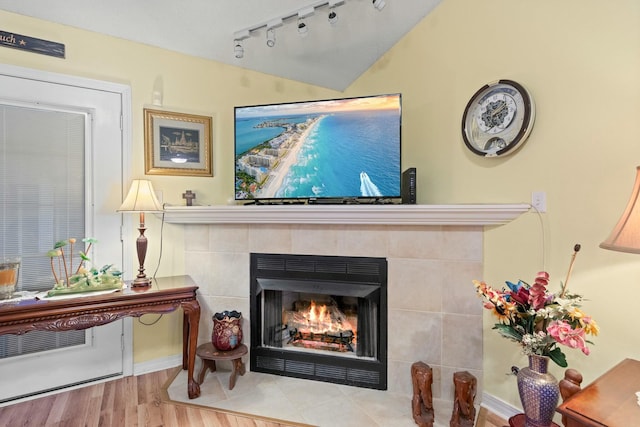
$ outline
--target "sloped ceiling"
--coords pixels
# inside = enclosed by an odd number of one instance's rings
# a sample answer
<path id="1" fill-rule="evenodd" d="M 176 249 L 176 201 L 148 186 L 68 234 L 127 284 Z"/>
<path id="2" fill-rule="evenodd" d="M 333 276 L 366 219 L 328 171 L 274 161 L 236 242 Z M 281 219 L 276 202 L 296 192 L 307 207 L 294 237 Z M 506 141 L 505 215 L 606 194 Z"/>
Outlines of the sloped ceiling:
<path id="1" fill-rule="evenodd" d="M 293 80 L 341 91 L 345 89 L 437 6 L 441 0 L 385 0 L 386 6 L 381 10 L 376 9 L 370 0 L 345 0 L 334 9 L 338 16 L 337 24 L 328 23 L 329 1 L 289 0 L 190 0 L 186 1 L 164 0 L 46 0 L 0 0 L 0 9 L 41 19 L 221 62 Z M 256 28 L 247 39 L 243 40 L 244 57 L 239 59 L 234 56 L 234 38 L 238 33 L 251 28 Z M 262 25 L 288 16 L 275 31 L 276 43 L 272 48 L 266 45 L 266 28 Z M 310 9 L 315 12 L 305 20 L 309 30 L 307 37 L 301 37 L 297 30 L 297 15 Z"/>

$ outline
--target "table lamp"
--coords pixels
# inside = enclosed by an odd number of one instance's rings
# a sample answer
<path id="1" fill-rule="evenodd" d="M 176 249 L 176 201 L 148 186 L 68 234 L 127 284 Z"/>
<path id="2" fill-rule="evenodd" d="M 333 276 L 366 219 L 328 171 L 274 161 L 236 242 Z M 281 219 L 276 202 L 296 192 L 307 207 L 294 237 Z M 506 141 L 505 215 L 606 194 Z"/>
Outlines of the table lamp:
<path id="1" fill-rule="evenodd" d="M 623 252 L 640 254 L 640 167 L 637 167 L 637 173 L 635 182 L 631 196 L 624 212 L 608 238 L 599 245 L 601 248 Z"/>
<path id="2" fill-rule="evenodd" d="M 145 180 L 133 180 L 128 194 L 121 206 L 117 211 L 120 212 L 135 212 L 139 213 L 139 225 L 138 229 L 140 234 L 136 241 L 136 245 L 139 264 L 138 274 L 130 286 L 135 287 L 142 287 L 149 286 L 151 282 L 151 278 L 146 277 L 144 265 L 147 249 L 147 239 L 144 234 L 145 230 L 144 212 L 160 212 L 164 209 L 155 195 L 151 181 Z"/>

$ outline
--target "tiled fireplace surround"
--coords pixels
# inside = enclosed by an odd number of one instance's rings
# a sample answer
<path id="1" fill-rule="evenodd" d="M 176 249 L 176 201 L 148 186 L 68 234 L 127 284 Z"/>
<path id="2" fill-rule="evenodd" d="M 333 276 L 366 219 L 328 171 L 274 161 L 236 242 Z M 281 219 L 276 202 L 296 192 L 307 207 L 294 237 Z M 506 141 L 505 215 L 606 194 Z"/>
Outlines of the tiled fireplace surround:
<path id="1" fill-rule="evenodd" d="M 504 224 L 527 210 L 521 205 L 470 205 L 459 215 L 456 206 L 447 206 L 444 213 L 413 206 L 400 206 L 389 210 L 401 210 L 399 214 L 388 214 L 387 207 L 361 209 L 338 206 L 324 207 L 308 212 L 302 210 L 291 215 L 285 207 L 225 207 L 221 208 L 197 207 L 189 211 L 177 207 L 169 208 L 167 222 L 184 224 L 185 240 L 185 271 L 198 283 L 202 309 L 199 342 L 210 340 L 211 317 L 215 312 L 234 309 L 242 312 L 245 319 L 243 329 L 245 342 L 249 342 L 249 256 L 250 252 L 325 255 L 386 257 L 388 261 L 388 391 L 411 395 L 410 365 L 417 361 L 424 361 L 433 368 L 434 380 L 432 388 L 434 399 L 453 400 L 453 372 L 464 370 L 471 372 L 478 380 L 478 400 L 481 396 L 483 356 L 481 305 L 474 292 L 472 280 L 482 276 L 484 225 Z M 334 208 L 346 208 L 346 214 Z"/>

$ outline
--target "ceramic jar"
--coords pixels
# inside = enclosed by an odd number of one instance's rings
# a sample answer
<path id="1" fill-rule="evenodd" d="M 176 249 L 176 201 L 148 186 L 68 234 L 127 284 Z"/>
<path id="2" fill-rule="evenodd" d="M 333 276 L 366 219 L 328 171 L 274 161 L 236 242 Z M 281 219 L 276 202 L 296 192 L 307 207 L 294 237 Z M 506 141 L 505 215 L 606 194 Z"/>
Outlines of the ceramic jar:
<path id="1" fill-rule="evenodd" d="M 219 313 L 215 313 L 213 317 L 213 322 L 212 343 L 217 350 L 224 351 L 229 351 L 238 347 L 242 342 L 243 335 L 242 330 L 242 316 L 240 312 L 234 311 L 224 311 Z"/>

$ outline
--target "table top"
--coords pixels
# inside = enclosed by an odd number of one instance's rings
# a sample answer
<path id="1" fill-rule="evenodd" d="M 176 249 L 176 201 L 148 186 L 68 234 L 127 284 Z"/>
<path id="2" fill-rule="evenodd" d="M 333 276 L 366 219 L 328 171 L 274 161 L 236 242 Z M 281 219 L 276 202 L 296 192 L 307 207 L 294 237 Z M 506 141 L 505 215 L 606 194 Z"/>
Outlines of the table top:
<path id="1" fill-rule="evenodd" d="M 246 345 L 242 344 L 236 348 L 232 350 L 226 351 L 217 350 L 211 342 L 210 342 L 199 345 L 197 349 L 196 354 L 200 357 L 204 359 L 213 360 L 230 360 L 237 359 L 244 355 L 248 353 L 248 349 Z"/>
<path id="2" fill-rule="evenodd" d="M 191 312 L 191 307 L 198 304 L 196 294 L 198 288 L 189 276 L 174 276 L 155 279 L 150 287 L 126 288 L 118 291 L 106 293 L 101 292 L 77 294 L 71 296 L 37 299 L 24 299 L 20 301 L 0 304 L 0 334 L 21 334 L 35 330 L 72 330 L 83 329 L 108 323 L 124 317 L 153 313 L 163 313 L 170 312 L 181 306 Z"/>
<path id="3" fill-rule="evenodd" d="M 557 411 L 578 422 L 572 425 L 589 426 L 629 427 L 631 419 L 640 425 L 640 410 L 635 393 L 640 390 L 640 361 L 632 359 L 625 359 L 580 391 L 568 399 L 558 407 Z"/>
<path id="4" fill-rule="evenodd" d="M 0 318 L 18 313 L 26 314 L 44 309 L 60 309 L 77 307 L 90 304 L 111 303 L 134 300 L 138 302 L 149 300 L 161 299 L 168 296 L 179 298 L 184 294 L 192 297 L 198 287 L 189 275 L 165 277 L 153 279 L 151 286 L 147 287 L 125 288 L 119 291 L 107 293 L 93 293 L 76 294 L 62 298 L 26 299 L 20 301 L 0 304 Z"/>

